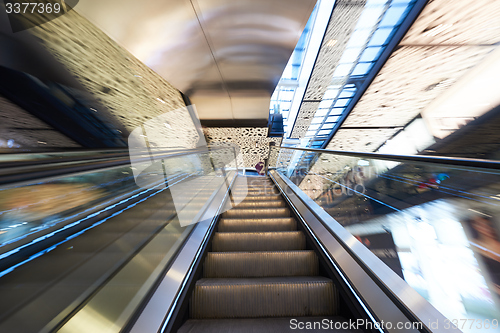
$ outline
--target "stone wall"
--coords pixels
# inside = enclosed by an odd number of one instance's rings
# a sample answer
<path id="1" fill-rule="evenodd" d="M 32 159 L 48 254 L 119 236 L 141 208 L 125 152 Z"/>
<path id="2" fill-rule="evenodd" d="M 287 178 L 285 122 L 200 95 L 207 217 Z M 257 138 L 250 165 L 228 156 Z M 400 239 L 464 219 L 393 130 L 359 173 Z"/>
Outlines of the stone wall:
<path id="1" fill-rule="evenodd" d="M 49 51 L 100 103 L 106 107 L 108 112 L 122 123 L 129 132 L 133 130 L 148 120 L 170 111 L 183 107 L 185 104 L 178 90 L 110 38 L 97 27 L 74 11 L 70 12 L 52 21 L 30 30 L 33 35 L 39 38 L 41 42 Z"/>

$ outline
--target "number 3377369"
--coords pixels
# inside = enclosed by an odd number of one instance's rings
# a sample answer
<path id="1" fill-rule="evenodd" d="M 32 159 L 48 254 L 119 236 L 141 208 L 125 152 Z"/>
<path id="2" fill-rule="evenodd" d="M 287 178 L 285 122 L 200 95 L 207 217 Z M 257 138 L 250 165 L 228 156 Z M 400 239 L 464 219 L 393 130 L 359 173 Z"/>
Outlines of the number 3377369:
<path id="1" fill-rule="evenodd" d="M 61 4 L 56 2 L 57 3 L 40 3 L 36 2 L 30 3 L 20 3 L 17 2 L 13 3 L 7 3 L 5 4 L 7 14 L 36 14 L 34 13 L 43 14 L 50 14 L 55 13 L 57 14 L 61 12 Z"/>

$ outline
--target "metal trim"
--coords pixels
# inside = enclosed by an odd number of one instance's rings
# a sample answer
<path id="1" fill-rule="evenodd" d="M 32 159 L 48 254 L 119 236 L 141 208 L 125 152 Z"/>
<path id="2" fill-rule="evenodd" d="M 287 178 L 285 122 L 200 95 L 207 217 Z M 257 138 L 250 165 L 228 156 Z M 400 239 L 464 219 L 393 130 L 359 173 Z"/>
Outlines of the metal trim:
<path id="1" fill-rule="evenodd" d="M 280 147 L 275 147 L 278 149 L 285 149 L 329 154 L 333 154 L 354 157 L 385 160 L 400 162 L 410 162 L 427 163 L 448 165 L 477 168 L 500 169 L 500 161 L 485 160 L 481 159 L 462 158 L 458 158 L 438 156 L 403 155 L 396 155 L 362 152 L 340 151 L 323 149 Z"/>
<path id="2" fill-rule="evenodd" d="M 194 229 L 161 281 L 130 330 L 129 333 L 156 332 L 164 332 L 169 324 L 183 291 L 187 286 L 196 264 L 201 255 L 209 239 L 210 232 L 215 226 L 220 211 L 229 195 L 230 190 L 239 173 L 234 172 L 230 184 L 229 188 L 222 187 L 216 195 L 210 205 L 202 215 L 200 221 Z"/>
<path id="3" fill-rule="evenodd" d="M 274 182 L 281 188 L 283 196 L 287 198 L 297 211 L 307 223 L 308 227 L 324 247 L 332 261 L 336 262 L 344 274 L 377 317 L 386 322 L 402 322 L 403 318 L 408 322 L 412 322 L 408 315 L 424 324 L 421 332 L 461 332 L 457 329 L 429 328 L 429 323 L 445 323 L 446 318 L 414 290 L 410 287 L 378 258 L 359 242 L 326 212 L 294 184 L 276 171 L 271 171 L 270 175 Z M 390 332 L 399 331 L 394 328 L 386 330 Z"/>

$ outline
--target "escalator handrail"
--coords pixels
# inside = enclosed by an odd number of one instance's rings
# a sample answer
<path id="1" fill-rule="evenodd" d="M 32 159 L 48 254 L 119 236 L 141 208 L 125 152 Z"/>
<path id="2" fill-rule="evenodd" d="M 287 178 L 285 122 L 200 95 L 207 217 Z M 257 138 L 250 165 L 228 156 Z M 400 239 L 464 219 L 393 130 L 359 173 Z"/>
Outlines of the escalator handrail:
<path id="1" fill-rule="evenodd" d="M 83 172 L 96 170 L 131 164 L 130 154 L 128 151 L 121 154 L 114 154 L 114 156 L 105 155 L 84 156 L 73 159 L 55 159 L 51 161 L 41 160 L 41 162 L 33 161 L 31 163 L 22 163 L 16 164 L 8 161 L 8 167 L 3 167 L 0 161 L 0 185 L 5 185 L 15 183 L 20 183 L 33 180 L 38 179 L 67 175 Z M 206 148 L 169 150 L 144 151 L 144 157 L 134 157 L 132 161 L 140 163 L 150 161 L 153 159 L 165 159 L 174 157 L 178 157 L 202 153 L 200 152 L 228 149 L 224 147 Z"/>
<path id="2" fill-rule="evenodd" d="M 413 162 L 424 163 L 441 164 L 466 167 L 493 169 L 500 169 L 500 161 L 480 159 L 464 158 L 459 158 L 440 156 L 407 155 L 386 154 L 363 152 L 342 151 L 322 149 L 301 148 L 289 147 L 271 147 L 270 154 L 272 149 L 283 149 L 328 154 L 373 159 L 386 160 L 396 162 Z"/>
<path id="3" fill-rule="evenodd" d="M 5 168 L 25 166 L 31 166 L 54 163 L 74 162 L 104 159 L 123 157 L 126 157 L 130 155 L 130 149 L 121 149 L 79 150 L 49 151 L 43 150 L 40 151 L 36 150 L 28 153 L 24 151 L 21 153 L 17 152 L 6 154 L 0 154 L 0 171 Z M 154 148 L 154 150 L 146 149 L 139 150 L 133 149 L 133 153 L 141 152 L 148 154 L 171 153 L 191 151 L 196 152 L 206 150 L 206 148 L 186 149 L 178 147 L 178 149 Z M 8 161 L 2 161 L 2 156 L 7 156 L 12 156 L 19 157 L 19 160 Z M 29 158 L 34 155 L 46 155 L 46 158 L 31 159 Z"/>

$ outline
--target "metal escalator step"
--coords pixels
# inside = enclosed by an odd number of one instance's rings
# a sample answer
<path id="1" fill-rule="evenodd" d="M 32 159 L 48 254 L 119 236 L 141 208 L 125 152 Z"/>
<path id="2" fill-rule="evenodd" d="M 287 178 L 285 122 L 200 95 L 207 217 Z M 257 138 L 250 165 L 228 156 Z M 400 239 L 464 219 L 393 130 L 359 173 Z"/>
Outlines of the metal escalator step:
<path id="1" fill-rule="evenodd" d="M 326 332 L 347 333 L 355 333 L 362 332 L 361 330 L 347 329 L 341 329 L 343 322 L 345 327 L 349 327 L 349 320 L 338 316 L 323 316 L 321 317 L 291 317 L 269 318 L 226 319 L 189 319 L 178 331 L 178 333 L 289 333 L 293 332 L 322 333 Z M 304 329 L 299 329 L 299 327 L 304 327 Z"/>
<path id="2" fill-rule="evenodd" d="M 219 232 L 215 233 L 212 244 L 212 251 L 217 252 L 251 251 L 279 251 L 300 250 L 304 250 L 306 244 L 305 235 L 299 231 L 290 231 L 286 232 L 262 232 L 240 233 L 223 233 Z"/>
<path id="3" fill-rule="evenodd" d="M 262 196 L 257 195 L 253 195 L 241 196 L 243 195 L 238 196 L 234 195 L 232 196 L 233 200 L 253 201 L 272 201 L 281 200 L 282 202 L 283 198 L 278 194 L 274 194 L 276 195 L 260 195 Z"/>
<path id="4" fill-rule="evenodd" d="M 237 180 L 235 183 L 235 185 L 247 184 L 250 185 L 273 185 L 274 183 L 270 180 L 255 180 L 248 179 L 244 180 Z"/>
<path id="5" fill-rule="evenodd" d="M 237 185 L 233 187 L 235 190 L 252 189 L 258 190 L 265 189 L 276 189 L 276 186 L 272 185 L 258 185 L 246 184 L 244 185 Z"/>
<path id="6" fill-rule="evenodd" d="M 289 217 L 282 218 L 273 218 L 251 219 L 230 219 L 224 218 L 220 219 L 218 226 L 218 232 L 255 232 L 260 231 L 260 232 L 283 231 L 292 231 L 297 230 L 297 222 L 295 218 Z"/>
<path id="7" fill-rule="evenodd" d="M 317 316 L 336 316 L 338 304 L 338 294 L 332 281 L 328 278 L 313 276 L 311 277 L 278 277 L 233 279 L 229 278 L 219 279 L 201 279 L 197 281 L 190 304 L 190 318 L 195 319 L 249 318 L 264 317 Z"/>
<path id="8" fill-rule="evenodd" d="M 246 218 L 267 217 L 287 217 L 291 215 L 289 208 L 271 208 L 249 209 L 242 209 L 234 208 L 227 211 L 222 214 L 222 218 Z"/>
<path id="9" fill-rule="evenodd" d="M 203 276 L 206 278 L 228 278 L 251 277 L 268 277 L 291 276 L 313 276 L 319 274 L 319 266 L 318 259 L 314 251 L 276 251 L 272 252 L 209 252 L 204 263 Z"/>
<path id="10" fill-rule="evenodd" d="M 263 201 L 245 200 L 238 204 L 235 208 L 241 208 L 245 209 L 250 208 L 266 208 L 283 207 L 287 207 L 287 204 L 282 200 L 271 200 Z"/>
<path id="11" fill-rule="evenodd" d="M 282 199 L 282 198 L 281 194 L 277 193 L 267 193 L 269 194 L 261 193 L 231 193 L 233 199 L 242 200 L 275 200 Z"/>
<path id="12" fill-rule="evenodd" d="M 240 190 L 236 191 L 237 190 L 233 190 L 231 191 L 232 195 L 240 197 L 253 196 L 277 196 L 281 193 L 277 190 L 266 190 L 268 191 L 260 190 L 252 190 L 244 191 Z"/>
<path id="13" fill-rule="evenodd" d="M 232 200 L 239 201 L 267 201 L 272 200 L 270 201 L 279 200 L 283 200 L 282 196 L 279 194 L 264 195 L 254 194 L 256 195 L 250 194 L 233 194 L 231 197 Z"/>
<path id="14" fill-rule="evenodd" d="M 256 183 L 248 182 L 250 183 L 240 185 L 236 185 L 236 187 L 243 186 L 243 187 L 246 186 L 250 188 L 258 188 L 267 187 L 271 188 L 275 187 L 275 184 L 269 183 Z"/>
<path id="15" fill-rule="evenodd" d="M 278 187 L 274 186 L 253 186 L 249 185 L 247 186 L 234 186 L 233 189 L 235 191 L 276 191 Z"/>

